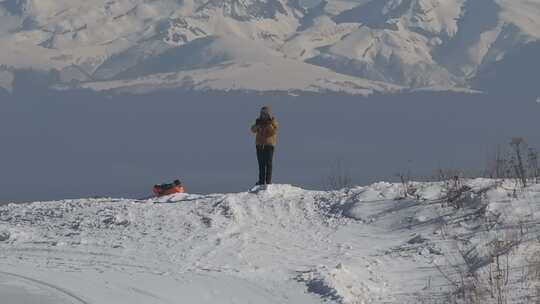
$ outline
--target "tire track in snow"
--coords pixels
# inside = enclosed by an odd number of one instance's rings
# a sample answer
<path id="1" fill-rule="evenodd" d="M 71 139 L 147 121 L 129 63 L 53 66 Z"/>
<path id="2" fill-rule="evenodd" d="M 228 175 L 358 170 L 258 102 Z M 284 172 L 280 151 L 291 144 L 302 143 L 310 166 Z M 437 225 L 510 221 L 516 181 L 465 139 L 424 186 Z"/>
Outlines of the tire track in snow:
<path id="1" fill-rule="evenodd" d="M 31 282 L 35 284 L 43 286 L 61 293 L 61 294 L 73 299 L 74 300 L 79 304 L 92 304 L 83 299 L 72 292 L 68 290 L 53 284 L 40 280 L 29 277 L 22 275 L 17 274 L 8 272 L 0 271 L 0 274 L 17 278 Z"/>

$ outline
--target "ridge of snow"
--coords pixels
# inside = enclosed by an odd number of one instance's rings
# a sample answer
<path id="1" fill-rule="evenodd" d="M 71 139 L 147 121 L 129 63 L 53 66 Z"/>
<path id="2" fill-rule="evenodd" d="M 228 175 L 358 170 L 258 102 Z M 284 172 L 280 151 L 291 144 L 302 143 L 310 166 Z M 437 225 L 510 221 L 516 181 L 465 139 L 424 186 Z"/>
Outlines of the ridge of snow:
<path id="1" fill-rule="evenodd" d="M 400 303 L 416 301 L 428 284 L 435 290 L 447 288 L 448 284 L 437 269 L 464 258 L 460 254 L 465 246 L 478 260 L 490 256 L 491 242 L 512 233 L 525 218 L 532 223 L 540 217 L 538 185 L 532 185 L 512 200 L 515 184 L 511 181 L 476 179 L 462 182 L 468 187 L 461 197 L 462 209 L 458 210 L 446 205 L 445 198 L 451 182 L 425 183 L 410 183 L 415 196 L 403 198 L 403 185 L 383 182 L 369 186 L 333 191 L 310 191 L 288 185 L 270 185 L 266 191 L 256 188 L 248 192 L 225 194 L 180 194 L 144 200 L 102 198 L 14 204 L 0 207 L 0 291 L 3 287 L 2 276 L 10 276 L 22 282 L 29 279 L 55 288 L 85 303 L 130 303 L 136 299 L 149 303 L 167 303 L 181 299 L 193 303 L 233 303 L 254 301 L 258 303 L 292 302 L 297 303 Z M 539 246 L 524 239 L 513 263 L 520 263 Z M 483 229 L 494 217 L 498 219 L 490 231 Z M 516 296 L 524 289 L 515 288 Z"/>
<path id="2" fill-rule="evenodd" d="M 396 92 L 403 89 L 400 87 L 384 83 L 371 82 L 344 75 L 338 74 L 323 68 L 309 65 L 290 60 L 278 60 L 270 64 L 265 62 L 247 63 L 231 63 L 219 67 L 204 69 L 197 69 L 184 72 L 155 74 L 148 76 L 144 76 L 131 80 L 126 80 L 95 82 L 88 82 L 78 85 L 78 87 L 102 91 L 116 91 L 129 94 L 146 93 L 162 89 L 172 89 L 180 87 L 192 90 L 232 90 L 255 91 L 298 91 L 315 92 L 326 91 L 343 92 L 367 96 L 375 92 Z M 288 75 L 291 79 L 282 78 L 278 75 Z"/>

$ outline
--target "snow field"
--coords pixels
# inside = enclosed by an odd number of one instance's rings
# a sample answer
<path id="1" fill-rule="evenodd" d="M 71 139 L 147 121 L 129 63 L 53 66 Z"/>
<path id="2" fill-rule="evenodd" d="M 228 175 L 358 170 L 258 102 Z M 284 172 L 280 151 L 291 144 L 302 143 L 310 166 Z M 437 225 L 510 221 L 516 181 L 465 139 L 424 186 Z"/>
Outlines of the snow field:
<path id="1" fill-rule="evenodd" d="M 204 195 L 180 194 L 156 199 L 140 200 L 102 198 L 0 206 L 0 291 L 6 290 L 4 277 L 17 277 L 24 289 L 33 284 L 57 297 L 63 296 L 72 303 L 262 303 L 417 303 L 420 297 L 430 297 L 434 303 L 452 290 L 447 278 L 459 275 L 452 270 L 474 261 L 483 274 L 488 268 L 493 240 L 514 235 L 519 231 L 516 224 L 528 220 L 519 229 L 535 230 L 534 222 L 540 215 L 540 187 L 532 186 L 514 195 L 514 182 L 479 179 L 466 181 L 458 202 L 464 206 L 456 210 L 448 201 L 449 183 L 411 183 L 415 193 L 404 198 L 402 184 L 381 183 L 337 191 L 309 191 L 288 185 L 270 185 L 267 190 L 255 189 L 245 193 Z M 511 261 L 517 267 L 538 250 L 538 244 L 530 237 L 521 239 Z M 514 299 L 524 295 L 526 288 L 516 289 L 511 293 Z"/>

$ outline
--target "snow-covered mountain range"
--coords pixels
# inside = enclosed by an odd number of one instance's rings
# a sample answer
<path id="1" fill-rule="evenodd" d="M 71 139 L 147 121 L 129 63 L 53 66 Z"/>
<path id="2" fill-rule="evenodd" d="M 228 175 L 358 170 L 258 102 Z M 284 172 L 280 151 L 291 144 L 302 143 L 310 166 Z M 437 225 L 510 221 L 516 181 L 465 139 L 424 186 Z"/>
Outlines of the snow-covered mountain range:
<path id="1" fill-rule="evenodd" d="M 494 69 L 509 54 L 540 38 L 540 0 L 332 0 L 313 3 L 308 7 L 295 0 L 66 0 L 0 0 L 0 87 L 10 90 L 13 70 L 27 68 L 59 71 L 58 80 L 64 87 L 81 86 L 96 89 L 128 89 L 132 92 L 176 87 L 228 90 L 342 91 L 365 94 L 375 91 L 392 91 L 401 88 L 445 87 L 468 87 L 473 79 L 485 69 Z"/>

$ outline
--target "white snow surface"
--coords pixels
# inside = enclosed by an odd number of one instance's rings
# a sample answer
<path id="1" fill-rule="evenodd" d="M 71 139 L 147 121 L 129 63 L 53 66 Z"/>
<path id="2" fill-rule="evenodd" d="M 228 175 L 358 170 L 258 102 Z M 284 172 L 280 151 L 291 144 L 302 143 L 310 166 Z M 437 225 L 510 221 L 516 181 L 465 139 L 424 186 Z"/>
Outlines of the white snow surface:
<path id="1" fill-rule="evenodd" d="M 103 198 L 12 204 L 0 207 L 0 295 L 12 303 L 70 303 L 338 303 L 346 304 L 369 303 L 421 303 L 444 303 L 443 295 L 449 288 L 448 278 L 458 274 L 441 270 L 458 268 L 467 257 L 462 252 L 474 252 L 475 262 L 489 257 L 490 243 L 527 228 L 535 236 L 534 223 L 540 218 L 540 187 L 536 185 L 517 191 L 513 181 L 478 179 L 463 181 L 458 210 L 447 203 L 452 182 L 426 183 L 410 183 L 406 196 L 403 185 L 382 182 L 369 186 L 333 191 L 310 191 L 287 185 L 275 185 L 242 193 L 201 195 L 184 194 L 141 200 Z M 530 240 L 523 238 L 512 260 L 512 268 L 538 252 L 538 243 L 533 236 Z M 512 299 L 519 299 L 525 291 L 510 284 Z"/>
<path id="2" fill-rule="evenodd" d="M 154 64 L 160 57 L 175 69 L 167 72 L 184 76 L 192 73 L 206 85 L 196 87 L 200 89 L 272 91 L 276 90 L 343 91 L 355 94 L 395 90 L 395 86 L 416 88 L 433 87 L 466 87 L 479 70 L 503 59 L 506 54 L 540 37 L 540 0 L 365 0 L 359 1 L 331 0 L 309 9 L 287 0 L 219 0 L 157 1 L 135 0 L 0 0 L 0 65 L 12 68 L 59 69 L 61 82 L 73 86 L 90 82 L 93 89 L 107 88 L 128 91 L 142 91 L 185 86 L 184 81 L 162 82 L 163 74 L 155 70 L 152 77 L 131 72 L 141 66 Z M 189 65 L 177 64 L 181 59 L 162 56 L 176 50 L 184 54 L 197 55 L 203 41 L 215 38 L 234 56 L 221 59 L 222 50 L 214 48 L 206 49 L 205 56 L 190 56 Z M 271 66 L 274 73 L 258 68 L 238 73 L 238 66 L 247 62 L 255 66 L 264 65 Z M 296 71 L 289 76 L 283 69 L 283 64 Z M 361 83 L 365 89 L 351 89 L 351 83 Z M 395 85 L 381 85 L 381 81 Z M 117 87 L 125 81 L 125 87 Z M 310 75 L 315 70 L 317 77 Z"/>

